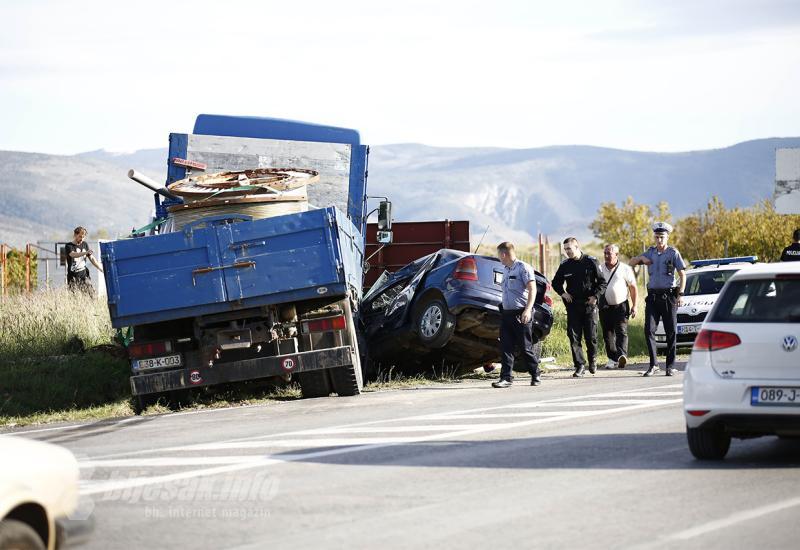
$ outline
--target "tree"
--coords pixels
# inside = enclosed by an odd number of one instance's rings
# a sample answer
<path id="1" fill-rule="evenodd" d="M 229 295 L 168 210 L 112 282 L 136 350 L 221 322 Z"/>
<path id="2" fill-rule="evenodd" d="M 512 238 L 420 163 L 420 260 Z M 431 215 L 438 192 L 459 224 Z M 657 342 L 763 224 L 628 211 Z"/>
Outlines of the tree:
<path id="1" fill-rule="evenodd" d="M 618 245 L 622 254 L 628 257 L 632 257 L 641 253 L 644 247 L 652 241 L 651 228 L 653 221 L 653 212 L 649 206 L 641 204 L 636 204 L 630 195 L 619 207 L 613 202 L 602 203 L 598 211 L 597 217 L 589 226 L 593 232 L 604 244 L 613 243 Z M 663 202 L 658 205 L 659 213 L 663 213 L 671 219 L 667 202 Z"/>

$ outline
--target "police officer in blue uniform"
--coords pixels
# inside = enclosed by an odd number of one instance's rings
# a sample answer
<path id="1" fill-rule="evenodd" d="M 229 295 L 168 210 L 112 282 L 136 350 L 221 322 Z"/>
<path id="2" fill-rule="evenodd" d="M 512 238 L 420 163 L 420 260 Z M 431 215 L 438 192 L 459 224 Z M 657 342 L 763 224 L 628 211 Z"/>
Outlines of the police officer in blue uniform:
<path id="1" fill-rule="evenodd" d="M 541 382 L 538 361 L 534 354 L 533 349 L 536 339 L 532 329 L 532 313 L 537 293 L 534 270 L 530 265 L 517 259 L 513 243 L 503 242 L 497 246 L 498 256 L 504 267 L 504 275 L 502 283 L 502 305 L 500 334 L 501 356 L 501 369 L 500 380 L 491 385 L 496 388 L 506 388 L 511 386 L 513 378 L 512 374 L 515 347 L 522 349 L 522 357 L 531 375 L 531 386 L 538 386 Z"/>
<path id="2" fill-rule="evenodd" d="M 567 259 L 562 262 L 552 280 L 552 288 L 563 299 L 567 312 L 567 332 L 571 347 L 574 368 L 573 377 L 583 377 L 586 369 L 586 361 L 582 348 L 582 339 L 586 341 L 589 372 L 594 375 L 597 369 L 596 362 L 598 311 L 598 299 L 605 293 L 607 282 L 600 269 L 597 259 L 582 252 L 576 237 L 569 237 L 562 242 Z"/>
<path id="3" fill-rule="evenodd" d="M 665 328 L 667 348 L 666 361 L 666 376 L 672 376 L 675 372 L 677 310 L 682 304 L 682 298 L 686 282 L 685 271 L 686 265 L 679 251 L 668 245 L 668 238 L 673 229 L 671 225 L 665 222 L 656 222 L 653 226 L 655 245 L 642 254 L 629 260 L 631 266 L 644 265 L 648 267 L 649 278 L 645 303 L 645 322 L 644 329 L 650 360 L 650 366 L 643 376 L 650 376 L 659 371 L 654 334 L 660 320 Z M 678 281 L 676 285 L 676 274 Z"/>

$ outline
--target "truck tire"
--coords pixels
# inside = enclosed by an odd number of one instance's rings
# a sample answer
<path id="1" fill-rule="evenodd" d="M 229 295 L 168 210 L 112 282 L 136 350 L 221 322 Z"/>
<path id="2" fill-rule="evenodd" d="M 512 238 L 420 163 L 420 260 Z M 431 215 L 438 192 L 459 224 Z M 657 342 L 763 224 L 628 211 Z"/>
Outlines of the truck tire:
<path id="1" fill-rule="evenodd" d="M 328 376 L 328 371 L 324 370 L 297 373 L 299 383 L 301 388 L 301 393 L 303 398 L 309 398 L 328 397 L 332 392 Z"/>
<path id="2" fill-rule="evenodd" d="M 25 523 L 17 520 L 9 519 L 0 522 L 0 549 L 12 548 L 16 550 L 45 550 L 44 542 L 32 527 Z"/>
<path id="3" fill-rule="evenodd" d="M 363 374 L 361 364 L 361 357 L 359 349 L 359 344 L 352 309 L 348 298 L 343 303 L 347 327 L 347 343 L 353 347 L 353 364 L 329 370 L 330 377 L 334 391 L 340 396 L 348 396 L 359 395 L 363 387 Z"/>
<path id="4" fill-rule="evenodd" d="M 422 302 L 416 310 L 414 329 L 421 343 L 431 349 L 438 349 L 444 347 L 449 341 L 455 330 L 456 322 L 455 316 L 451 314 L 447 305 L 441 297 L 433 296 Z"/>
<path id="5" fill-rule="evenodd" d="M 690 450 L 694 457 L 701 460 L 720 460 L 725 457 L 729 449 L 731 441 L 731 436 L 719 428 L 691 428 L 687 426 L 687 438 Z"/>

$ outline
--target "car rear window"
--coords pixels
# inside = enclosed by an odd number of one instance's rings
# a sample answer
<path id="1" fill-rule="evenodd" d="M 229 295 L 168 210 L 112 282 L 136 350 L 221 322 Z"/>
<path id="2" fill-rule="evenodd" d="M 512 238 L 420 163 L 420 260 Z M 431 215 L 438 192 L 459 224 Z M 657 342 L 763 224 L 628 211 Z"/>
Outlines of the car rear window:
<path id="1" fill-rule="evenodd" d="M 715 322 L 778 323 L 800 323 L 800 277 L 795 278 L 749 279 L 730 281 L 718 301 L 710 321 Z"/>
<path id="2" fill-rule="evenodd" d="M 719 294 L 726 281 L 738 270 L 718 270 L 716 271 L 709 271 L 692 274 L 693 273 L 687 273 L 687 281 L 684 296 L 715 294 Z"/>

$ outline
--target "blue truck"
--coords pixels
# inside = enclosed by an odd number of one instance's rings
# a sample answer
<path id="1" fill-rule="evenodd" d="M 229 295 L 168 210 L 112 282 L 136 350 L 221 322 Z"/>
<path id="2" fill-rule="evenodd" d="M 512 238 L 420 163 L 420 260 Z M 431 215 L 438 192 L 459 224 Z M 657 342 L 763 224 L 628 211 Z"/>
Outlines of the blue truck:
<path id="1" fill-rule="evenodd" d="M 260 219 L 230 211 L 202 217 L 180 227 L 169 222 L 181 199 L 160 188 L 154 196 L 160 232 L 101 244 L 110 317 L 114 328 L 133 328 L 133 339 L 128 346 L 132 372 L 130 381 L 138 412 L 163 394 L 216 384 L 268 378 L 298 381 L 304 397 L 359 395 L 364 384 L 355 318 L 362 291 L 367 205 L 366 193 L 368 150 L 354 130 L 267 118 L 199 115 L 191 134 L 170 134 L 167 185 L 188 177 L 200 166 L 209 172 L 285 166 L 314 169 L 320 173 L 319 185 L 309 187 L 309 210 Z M 390 203 L 380 203 L 381 228 L 390 230 Z"/>

